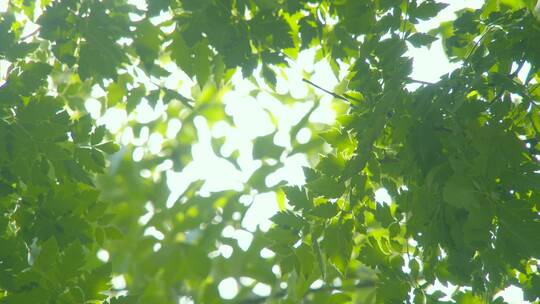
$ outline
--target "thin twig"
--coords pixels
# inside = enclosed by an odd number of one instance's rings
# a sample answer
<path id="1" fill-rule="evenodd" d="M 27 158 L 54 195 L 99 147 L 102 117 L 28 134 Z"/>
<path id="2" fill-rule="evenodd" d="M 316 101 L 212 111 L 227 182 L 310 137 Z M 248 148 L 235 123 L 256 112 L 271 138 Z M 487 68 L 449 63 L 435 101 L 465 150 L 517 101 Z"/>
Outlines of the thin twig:
<path id="1" fill-rule="evenodd" d="M 23 41 L 39 32 L 40 28 L 41 27 L 37 27 L 35 30 L 27 34 L 26 35 L 19 38 L 20 41 Z"/>
<path id="2" fill-rule="evenodd" d="M 530 81 L 534 78 L 535 72 L 532 67 L 531 65 L 530 67 L 526 77 L 524 85 L 527 86 L 529 85 Z"/>
<path id="3" fill-rule="evenodd" d="M 490 24 L 491 25 L 488 25 L 484 31 L 479 37 L 478 41 L 476 41 L 472 47 L 468 52 L 466 56 L 463 61 L 463 62 L 470 63 L 469 61 L 472 56 L 474 53 L 478 48 L 487 34 L 491 31 L 492 28 L 495 28 L 495 26 Z"/>
<path id="4" fill-rule="evenodd" d="M 522 60 L 520 62 L 517 68 L 511 75 L 512 78 L 517 77 L 519 73 L 523 67 L 526 61 L 523 58 L 525 56 L 522 56 Z"/>
<path id="5" fill-rule="evenodd" d="M 155 82 L 150 76 L 148 78 L 152 84 L 158 87 L 158 90 L 169 91 L 175 94 L 174 99 L 176 99 L 186 106 L 192 110 L 194 109 L 194 105 L 196 104 L 195 100 L 194 100 L 183 95 L 175 91 L 176 90 L 169 89 L 159 83 Z"/>
<path id="6" fill-rule="evenodd" d="M 433 85 L 434 83 L 426 81 L 413 79 L 412 78 L 408 78 L 408 81 L 421 84 L 426 85 Z"/>
<path id="7" fill-rule="evenodd" d="M 493 98 L 487 103 L 490 105 L 494 103 L 494 102 L 503 96 L 503 95 L 506 91 L 507 90 L 503 90 L 500 92 Z"/>
<path id="8" fill-rule="evenodd" d="M 342 101 L 351 102 L 345 97 L 340 95 L 325 89 L 304 78 L 301 80 L 315 87 L 332 96 L 337 99 L 344 100 Z"/>

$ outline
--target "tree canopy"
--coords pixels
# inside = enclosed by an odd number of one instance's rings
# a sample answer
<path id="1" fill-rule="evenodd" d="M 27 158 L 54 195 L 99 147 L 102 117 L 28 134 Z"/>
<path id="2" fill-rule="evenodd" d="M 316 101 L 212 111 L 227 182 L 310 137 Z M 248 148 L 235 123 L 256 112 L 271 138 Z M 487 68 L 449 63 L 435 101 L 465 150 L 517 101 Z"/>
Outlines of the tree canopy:
<path id="1" fill-rule="evenodd" d="M 512 285 L 521 289 L 526 300 L 540 304 L 540 163 L 540 25 L 535 0 L 486 0 L 481 8 L 458 10 L 456 19 L 443 22 L 426 32 L 418 31 L 418 24 L 433 19 L 448 5 L 432 0 L 159 0 L 137 1 L 109 0 L 9 0 L 0 15 L 0 303 L 506 303 L 497 293 Z M 259 95 L 272 100 L 258 108 L 272 126 L 266 134 L 253 134 L 245 151 L 226 146 L 229 139 L 211 132 L 208 141 L 213 158 L 201 159 L 202 129 L 236 128 L 240 123 L 224 100 L 234 89 L 235 76 L 255 84 L 243 95 L 254 103 Z M 276 89 L 278 82 L 288 78 L 286 71 L 309 50 L 315 53 L 315 62 L 327 62 L 339 83 L 334 88 L 310 81 L 311 71 L 302 71 L 310 90 L 304 99 Z M 407 52 L 414 48 L 425 48 L 440 39 L 449 60 L 458 68 L 430 82 L 411 78 L 413 62 Z M 190 181 L 185 173 L 195 161 L 229 165 L 246 176 L 239 185 L 218 191 L 209 186 L 208 179 L 194 173 Z M 271 227 L 246 228 L 245 223 L 254 204 L 276 204 Z M 305 184 L 299 185 L 275 176 L 295 157 L 303 157 Z M 312 118 L 329 97 L 337 119 L 331 125 Z M 98 107 L 98 116 L 116 112 L 117 128 L 108 128 L 89 112 L 88 100 Z M 292 108 L 302 108 L 301 115 L 284 124 L 284 115 Z M 391 201 L 376 201 L 376 192 L 386 190 Z M 448 296 L 436 288 L 442 284 L 456 287 Z M 219 292 L 221 284 L 235 290 L 230 297 Z M 142 121 L 136 117 L 146 111 L 152 118 Z M 311 137 L 302 141 L 298 134 L 310 131 Z M 187 178 L 184 189 L 173 181 Z"/>

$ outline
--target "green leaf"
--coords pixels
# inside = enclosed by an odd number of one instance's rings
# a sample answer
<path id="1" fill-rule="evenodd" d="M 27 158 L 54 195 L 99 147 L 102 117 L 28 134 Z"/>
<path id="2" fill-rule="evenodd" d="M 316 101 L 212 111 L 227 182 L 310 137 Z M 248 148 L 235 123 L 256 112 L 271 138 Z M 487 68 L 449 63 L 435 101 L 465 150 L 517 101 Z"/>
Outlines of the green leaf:
<path id="1" fill-rule="evenodd" d="M 142 99 L 146 94 L 146 89 L 144 85 L 141 85 L 131 90 L 128 94 L 126 105 L 126 109 L 128 113 L 130 113 L 135 109 L 137 105 L 139 105 Z"/>
<path id="2" fill-rule="evenodd" d="M 89 140 L 90 138 L 92 126 L 92 120 L 90 116 L 88 115 L 84 115 L 74 122 L 72 129 L 71 134 L 73 138 L 76 143 L 83 143 Z"/>
<path id="3" fill-rule="evenodd" d="M 47 300 L 50 296 L 50 292 L 49 292 L 43 288 L 38 287 L 22 293 L 13 293 L 6 296 L 2 298 L 3 302 L 12 304 L 21 303 L 39 303 L 40 301 Z"/>
<path id="4" fill-rule="evenodd" d="M 271 88 L 275 89 L 276 83 L 277 82 L 276 75 L 275 71 L 267 65 L 263 65 L 261 72 L 264 80 L 271 86 Z"/>
<path id="5" fill-rule="evenodd" d="M 337 204 L 328 202 L 323 204 L 318 205 L 309 211 L 308 214 L 319 217 L 329 219 L 333 217 L 337 214 L 339 210 Z"/>
<path id="6" fill-rule="evenodd" d="M 89 185 L 93 185 L 93 182 L 88 173 L 76 162 L 72 160 L 65 160 L 63 164 L 65 167 L 65 169 L 75 181 L 78 181 Z"/>
<path id="7" fill-rule="evenodd" d="M 303 189 L 294 186 L 290 186 L 288 187 L 283 187 L 282 189 L 284 192 L 288 200 L 290 205 L 296 210 L 304 209 L 308 209 L 312 207 L 312 203 Z"/>
<path id="8" fill-rule="evenodd" d="M 151 68 L 158 56 L 160 48 L 161 42 L 160 36 L 161 32 L 159 28 L 155 26 L 148 20 L 142 20 L 137 26 L 135 33 L 136 38 L 134 42 L 134 46 L 137 52 L 147 69 Z"/>
<path id="9" fill-rule="evenodd" d="M 427 20 L 436 16 L 443 9 L 448 6 L 448 4 L 436 2 L 432 0 L 427 0 L 423 2 L 418 6 L 418 7 L 412 10 L 411 11 L 411 17 L 418 18 L 418 19 Z"/>
<path id="10" fill-rule="evenodd" d="M 327 198 L 338 198 L 343 194 L 345 190 L 345 186 L 341 183 L 330 177 L 325 175 L 323 175 L 312 181 L 308 182 L 308 187 L 313 193 L 317 195 L 324 196 Z"/>
<path id="11" fill-rule="evenodd" d="M 98 167 L 103 168 L 106 166 L 106 162 L 105 157 L 102 152 L 96 149 L 91 149 L 91 155 L 92 159 Z"/>
<path id="12" fill-rule="evenodd" d="M 311 43 L 317 36 L 317 28 L 313 20 L 309 20 L 309 16 L 306 17 L 301 19 L 299 23 L 299 30 L 302 44 L 301 42 L 302 49 L 308 48 L 311 44 Z"/>
<path id="13" fill-rule="evenodd" d="M 61 260 L 59 268 L 68 276 L 76 276 L 78 273 L 80 268 L 82 268 L 85 263 L 85 254 L 82 245 L 77 241 L 72 243 L 68 246 L 64 252 L 64 256 Z"/>
<path id="14" fill-rule="evenodd" d="M 48 64 L 39 62 L 32 62 L 26 66 L 23 72 L 19 77 L 18 81 L 21 88 L 20 94 L 25 95 L 29 95 L 37 90 L 39 87 L 43 85 L 47 77 L 51 72 L 53 67 Z"/>
<path id="15" fill-rule="evenodd" d="M 504 6 L 506 6 L 512 9 L 513 10 L 518 10 L 526 7 L 526 2 L 530 2 L 532 1 L 522 0 L 500 0 L 500 4 Z M 535 2 L 531 3 L 534 4 L 534 3 Z"/>
<path id="16" fill-rule="evenodd" d="M 314 239 L 313 241 L 312 239 L 312 247 L 316 257 L 318 266 L 321 273 L 321 278 L 322 276 L 323 281 L 326 281 L 327 274 L 326 269 L 326 265 L 318 240 Z"/>
<path id="17" fill-rule="evenodd" d="M 36 267 L 38 267 L 45 270 L 49 267 L 56 267 L 59 256 L 59 249 L 58 244 L 55 237 L 51 237 L 46 241 L 42 244 L 41 249 L 38 256 L 36 260 Z"/>
<path id="18" fill-rule="evenodd" d="M 437 38 L 431 35 L 423 33 L 414 33 L 414 34 L 407 38 L 407 39 L 413 46 L 417 47 L 428 46 L 432 44 Z"/>
<path id="19" fill-rule="evenodd" d="M 472 181 L 463 176 L 455 175 L 446 181 L 443 190 L 443 197 L 444 201 L 453 206 L 459 208 L 469 209 L 475 207 L 479 207 L 479 203 L 476 197 L 475 190 Z"/>
<path id="20" fill-rule="evenodd" d="M 367 241 L 362 247 L 358 258 L 361 262 L 374 269 L 379 266 L 384 266 L 387 262 L 386 254 L 381 249 L 378 241 L 373 237 L 369 237 Z"/>
<path id="21" fill-rule="evenodd" d="M 309 279 L 312 272 L 315 267 L 315 257 L 310 248 L 306 243 L 302 243 L 295 251 L 299 266 L 298 273 L 303 275 L 306 280 Z"/>
<path id="22" fill-rule="evenodd" d="M 102 172 L 103 166 L 105 162 L 103 156 L 100 152 L 90 148 L 76 148 L 75 152 L 75 156 L 80 164 L 86 169 L 95 172 Z M 101 159 L 99 158 L 101 155 Z"/>
<path id="23" fill-rule="evenodd" d="M 96 148 L 108 154 L 113 154 L 119 151 L 120 148 L 119 145 L 111 141 L 107 142 L 105 142 L 94 146 Z"/>
<path id="24" fill-rule="evenodd" d="M 115 106 L 117 103 L 121 102 L 126 94 L 126 92 L 125 88 L 121 85 L 115 82 L 113 82 L 108 86 L 107 93 L 108 106 L 111 107 Z"/>
<path id="25" fill-rule="evenodd" d="M 102 3 L 94 3 L 90 9 L 86 19 L 84 28 L 81 33 L 84 39 L 79 48 L 78 69 L 79 75 L 82 80 L 93 78 L 99 80 L 106 78 L 116 79 L 117 74 L 117 70 L 123 63 L 128 61 L 126 53 L 116 41 L 125 35 L 123 32 L 128 30 L 128 25 L 112 15 L 106 13 L 106 8 L 104 8 Z M 113 23 L 115 26 L 108 26 Z"/>
<path id="26" fill-rule="evenodd" d="M 265 237 L 279 244 L 280 243 L 283 245 L 292 246 L 298 239 L 298 235 L 290 230 L 282 228 L 276 227 L 275 227 L 271 229 L 266 233 Z"/>
<path id="27" fill-rule="evenodd" d="M 200 87 L 203 87 L 206 83 L 210 75 L 211 63 L 211 59 L 214 55 L 211 50 L 209 45 L 205 42 L 201 40 L 194 48 L 195 60 L 194 73 L 197 79 L 197 83 L 198 83 Z"/>
<path id="28" fill-rule="evenodd" d="M 271 217 L 270 220 L 275 223 L 281 226 L 293 228 L 299 230 L 303 228 L 305 224 L 303 220 L 300 217 L 289 211 L 283 211 L 285 212 L 280 212 Z"/>
<path id="29" fill-rule="evenodd" d="M 346 162 L 341 155 L 337 155 L 329 154 L 328 156 L 322 157 L 318 164 L 316 168 L 320 171 L 333 177 L 337 177 L 341 175 L 345 167 Z"/>
<path id="30" fill-rule="evenodd" d="M 208 78 L 210 70 L 210 59 L 213 55 L 212 51 L 209 48 L 208 44 L 201 40 L 193 48 L 187 45 L 183 36 L 178 33 L 173 36 L 173 40 L 171 44 L 168 48 L 171 53 L 171 57 L 186 74 L 191 77 L 196 76 L 200 86 L 204 85 Z"/>
<path id="31" fill-rule="evenodd" d="M 506 203 L 500 206 L 500 210 L 498 216 L 500 223 L 498 232 L 499 238 L 497 239 L 501 250 L 500 253 L 505 255 L 508 260 L 515 260 L 516 263 L 525 256 L 535 256 L 540 254 L 540 235 L 534 231 L 540 228 L 540 221 L 537 212 L 531 210 L 531 206 L 522 201 L 512 201 L 511 204 Z M 517 252 L 515 248 L 521 248 Z"/>
<path id="32" fill-rule="evenodd" d="M 374 214 L 378 222 L 384 227 L 388 227 L 395 220 L 391 213 L 391 211 L 389 205 L 383 204 L 377 204 L 376 207 Z"/>
<path id="33" fill-rule="evenodd" d="M 96 145 L 100 143 L 103 139 L 105 135 L 106 131 L 105 125 L 104 127 L 103 125 L 101 126 L 96 127 L 92 133 L 90 142 L 91 142 L 92 145 Z"/>
<path id="34" fill-rule="evenodd" d="M 109 239 L 115 240 L 119 240 L 124 238 L 124 235 L 121 230 L 116 227 L 112 226 L 109 226 L 104 228 L 104 231 L 106 235 Z"/>
<path id="35" fill-rule="evenodd" d="M 352 223 L 347 222 L 345 223 L 333 223 L 326 228 L 322 245 L 325 252 L 332 265 L 335 266 L 342 276 L 346 275 L 352 252 Z"/>
<path id="36" fill-rule="evenodd" d="M 464 241 L 469 245 L 474 248 L 484 248 L 488 247 L 490 243 L 493 218 L 493 216 L 491 212 L 485 208 L 470 208 L 470 211 L 467 220 L 463 226 L 464 237 Z"/>
<path id="37" fill-rule="evenodd" d="M 253 159 L 263 159 L 270 158 L 274 159 L 279 160 L 281 155 L 284 151 L 284 147 L 278 146 L 274 143 L 275 132 L 264 136 L 258 137 L 254 140 L 253 147 Z"/>
<path id="38" fill-rule="evenodd" d="M 254 189 L 259 190 L 266 189 L 266 177 L 281 167 L 278 165 L 273 166 L 267 165 L 263 165 L 254 172 L 250 177 L 248 181 L 248 184 Z"/>
<path id="39" fill-rule="evenodd" d="M 330 298 L 328 303 L 331 304 L 336 304 L 351 303 L 352 299 L 351 296 L 348 295 L 344 293 L 334 293 Z"/>
<path id="40" fill-rule="evenodd" d="M 177 100 L 179 101 L 186 106 L 191 109 L 193 109 L 194 105 L 194 101 L 186 97 L 174 90 L 164 88 L 164 92 L 165 94 L 163 98 L 164 102 L 168 103 L 172 100 Z M 160 91 L 156 91 L 154 92 L 158 92 Z"/>
<path id="41" fill-rule="evenodd" d="M 405 302 L 408 297 L 408 293 L 411 287 L 409 283 L 405 280 L 394 277 L 386 277 L 377 284 L 377 300 L 383 303 L 401 303 Z"/>
<path id="42" fill-rule="evenodd" d="M 100 299 L 104 300 L 107 296 L 102 293 L 110 288 L 110 278 L 112 270 L 112 267 L 110 263 L 106 263 L 99 266 L 92 270 L 85 278 L 82 288 L 86 297 L 94 299 Z"/>
<path id="43" fill-rule="evenodd" d="M 349 146 L 350 142 L 348 135 L 341 130 L 337 128 L 334 128 L 327 131 L 321 132 L 317 134 L 321 137 L 328 143 L 333 147 L 336 148 L 343 149 Z"/>
<path id="44" fill-rule="evenodd" d="M 479 296 L 471 294 L 473 293 L 467 292 L 465 293 L 463 293 L 456 297 L 456 300 L 460 302 L 458 303 L 469 304 L 481 304 L 486 302 Z"/>

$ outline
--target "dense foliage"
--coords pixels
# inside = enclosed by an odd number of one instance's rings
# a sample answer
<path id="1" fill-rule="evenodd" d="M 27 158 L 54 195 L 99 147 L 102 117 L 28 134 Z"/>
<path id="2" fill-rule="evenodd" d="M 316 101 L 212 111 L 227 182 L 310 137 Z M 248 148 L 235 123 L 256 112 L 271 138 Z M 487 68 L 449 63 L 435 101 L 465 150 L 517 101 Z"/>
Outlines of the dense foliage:
<path id="1" fill-rule="evenodd" d="M 536 0 L 487 0 L 481 9 L 461 9 L 454 21 L 444 22 L 428 33 L 416 31 L 417 23 L 434 18 L 447 5 L 430 0 L 211 0 L 153 1 L 91 0 L 28 1 L 12 0 L 0 17 L 0 303 L 257 303 L 505 303 L 496 293 L 513 284 L 523 290 L 526 300 L 540 302 L 540 276 L 537 270 L 540 253 L 540 186 L 538 156 L 540 148 L 540 24 L 533 12 Z M 221 100 L 234 88 L 232 81 L 236 71 L 258 85 L 245 96 L 271 96 L 283 110 L 308 105 L 292 125 L 277 124 L 283 112 L 262 107 L 275 126 L 272 132 L 256 134 L 248 151 L 260 165 L 249 172 L 239 150 L 224 154 L 225 138 L 211 137 L 211 147 L 219 159 L 250 175 L 237 190 L 210 191 L 204 177 L 175 192 L 172 177 L 187 168 L 198 156 L 194 144 L 202 141 L 200 129 L 220 123 L 232 128 L 240 123 Z M 315 122 L 312 117 L 322 98 L 312 90 L 304 101 L 275 91 L 277 80 L 286 76 L 283 71 L 308 49 L 315 49 L 317 61 L 328 61 L 340 83 L 331 95 L 338 120 L 331 126 Z M 410 48 L 429 46 L 439 38 L 449 59 L 460 67 L 432 83 L 411 79 L 412 59 L 405 55 Z M 243 224 L 257 198 L 269 194 L 281 211 L 271 218 L 274 224 L 269 231 L 258 227 L 248 232 Z M 268 183 L 269 177 L 297 155 L 305 155 L 312 165 L 304 170 L 306 185 L 299 187 L 283 181 Z M 127 115 L 127 122 L 111 132 L 92 118 L 84 104 L 90 99 L 100 103 L 102 115 L 112 109 Z M 219 283 L 232 277 L 241 283 L 233 299 L 223 299 L 218 290 Z M 179 70 L 196 82 L 189 94 L 179 94 Z M 134 118 L 147 108 L 162 112 L 144 123 Z M 384 187 L 393 202 L 375 202 L 375 192 Z M 434 287 L 443 284 L 455 285 L 455 292 L 446 297 Z M 298 140 L 298 134 L 304 127 L 316 134 L 308 141 Z M 276 132 L 287 132 L 288 143 L 275 144 Z M 111 284 L 111 277 L 123 277 L 125 284 Z M 261 286 L 270 286 L 266 296 L 254 290 Z M 242 234 L 252 241 L 245 247 L 238 238 Z M 168 131 L 179 119 L 181 129 Z M 156 152 L 148 135 L 160 144 Z M 232 250 L 228 255 L 219 250 L 224 246 Z"/>

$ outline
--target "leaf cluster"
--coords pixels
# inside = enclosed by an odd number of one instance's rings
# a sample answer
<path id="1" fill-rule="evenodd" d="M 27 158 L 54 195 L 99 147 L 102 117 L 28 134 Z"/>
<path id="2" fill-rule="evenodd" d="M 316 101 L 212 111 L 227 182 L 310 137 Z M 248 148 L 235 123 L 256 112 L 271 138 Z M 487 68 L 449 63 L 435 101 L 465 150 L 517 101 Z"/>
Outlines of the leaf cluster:
<path id="1" fill-rule="evenodd" d="M 540 256 L 539 177 L 540 26 L 532 14 L 533 1 L 487 0 L 481 8 L 457 11 L 457 17 L 425 33 L 416 30 L 417 23 L 434 18 L 447 5 L 431 0 L 318 0 L 221 0 L 149 1 L 142 7 L 115 0 L 10 1 L 0 20 L 0 303 L 174 303 L 187 298 L 204 303 L 444 303 L 442 292 L 430 292 L 436 283 L 456 285 L 451 301 L 461 303 L 505 303 L 496 293 L 513 284 L 523 290 L 526 300 L 539 302 L 540 278 L 537 271 Z M 254 98 L 263 93 L 276 98 L 284 110 L 297 104 L 293 97 L 273 91 L 285 68 L 308 49 L 315 49 L 315 60 L 328 62 L 337 78 L 343 65 L 348 68 L 333 96 L 338 118 L 334 126 L 324 128 L 310 120 L 323 101 L 311 91 L 307 98 L 316 99 L 286 132 L 290 140 L 285 144 L 276 144 L 280 111 L 263 108 L 276 129 L 253 140 L 252 158 L 260 164 L 236 191 L 207 191 L 207 181 L 194 182 L 179 190 L 170 185 L 174 175 L 189 171 L 204 124 L 232 127 L 240 124 L 221 101 L 230 88 L 233 76 L 239 69 L 244 77 L 253 81 L 257 72 L 269 88 L 259 87 L 250 93 Z M 440 38 L 448 58 L 461 66 L 431 83 L 410 78 L 413 60 L 406 55 L 412 47 L 427 47 Z M 87 102 L 96 100 L 104 115 L 110 108 L 132 114 L 121 131 L 137 135 L 119 148 L 114 137 L 87 112 Z M 268 194 L 282 210 L 271 217 L 272 228 L 247 231 L 244 224 L 257 200 Z M 269 182 L 292 157 L 305 154 L 313 166 L 304 169 L 306 184 L 301 187 Z M 241 171 L 245 163 L 240 150 L 224 153 L 225 139 L 213 136 L 209 143 L 216 158 Z M 197 83 L 190 96 L 169 85 L 179 71 Z M 143 104 L 165 109 L 160 117 L 144 123 L 133 119 Z M 219 283 L 229 277 L 240 282 L 237 295 L 228 301 L 219 294 Z M 305 128 L 317 135 L 304 144 L 297 140 L 298 133 Z M 164 138 L 175 120 L 181 120 L 181 131 Z M 384 188 L 392 200 L 384 203 L 376 196 Z M 270 286 L 270 295 L 257 295 L 257 286 Z M 161 147 L 156 153 L 145 138 L 149 135 Z M 111 276 L 121 275 L 126 284 L 111 284 Z M 106 252 L 111 262 L 96 258 Z M 240 240 L 251 239 L 246 247 Z"/>

